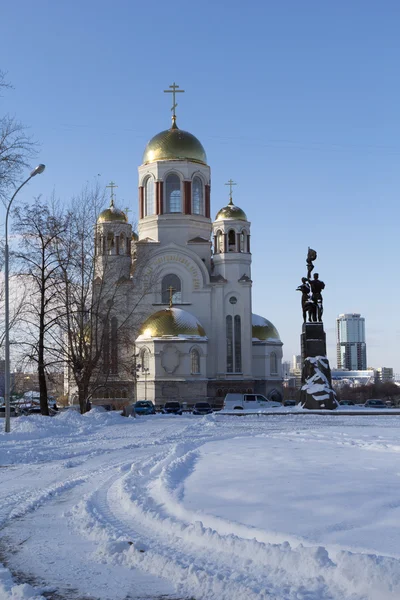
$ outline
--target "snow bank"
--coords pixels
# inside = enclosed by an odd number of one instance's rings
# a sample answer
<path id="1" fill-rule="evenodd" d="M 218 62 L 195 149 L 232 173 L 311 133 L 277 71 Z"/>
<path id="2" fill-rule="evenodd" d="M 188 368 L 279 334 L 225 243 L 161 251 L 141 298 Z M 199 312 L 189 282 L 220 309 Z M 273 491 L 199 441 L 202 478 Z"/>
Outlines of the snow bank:
<path id="1" fill-rule="evenodd" d="M 24 600 L 28 599 L 33 600 L 46 600 L 46 598 L 42 595 L 29 584 L 15 584 L 15 583 L 9 570 L 0 564 L 0 600 Z"/>

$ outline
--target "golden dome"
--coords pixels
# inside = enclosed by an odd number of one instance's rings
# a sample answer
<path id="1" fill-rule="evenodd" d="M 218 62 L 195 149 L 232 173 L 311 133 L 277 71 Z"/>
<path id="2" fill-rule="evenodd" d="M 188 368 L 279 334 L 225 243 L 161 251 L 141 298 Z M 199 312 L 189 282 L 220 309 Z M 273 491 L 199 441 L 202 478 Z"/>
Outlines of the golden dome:
<path id="1" fill-rule="evenodd" d="M 280 337 L 278 332 L 274 325 L 270 321 L 265 318 L 255 314 L 252 314 L 252 337 L 257 339 L 261 341 L 273 340 L 274 341 L 280 341 Z"/>
<path id="2" fill-rule="evenodd" d="M 221 220 L 227 219 L 247 221 L 247 217 L 245 213 L 242 209 L 238 207 L 233 204 L 232 200 L 231 198 L 229 204 L 221 209 L 217 214 L 215 219 L 216 221 Z"/>
<path id="3" fill-rule="evenodd" d="M 133 231 L 132 232 L 132 241 L 134 242 L 138 241 L 139 238 L 137 233 Z"/>
<path id="4" fill-rule="evenodd" d="M 154 136 L 148 143 L 145 149 L 142 163 L 144 164 L 160 160 L 188 160 L 199 163 L 207 164 L 207 159 L 205 151 L 202 145 L 198 139 L 190 133 L 179 129 L 174 121 L 172 127 Z"/>
<path id="5" fill-rule="evenodd" d="M 99 216 L 97 221 L 98 223 L 111 222 L 127 222 L 127 217 L 125 213 L 114 206 L 113 200 L 111 200 L 110 207 L 102 211 Z"/>
<path id="6" fill-rule="evenodd" d="M 190 336 L 205 337 L 205 331 L 199 322 L 196 317 L 184 310 L 174 307 L 158 311 L 146 319 L 141 328 L 139 333 L 139 337 L 148 338 L 154 338 L 166 336 L 183 337 Z"/>

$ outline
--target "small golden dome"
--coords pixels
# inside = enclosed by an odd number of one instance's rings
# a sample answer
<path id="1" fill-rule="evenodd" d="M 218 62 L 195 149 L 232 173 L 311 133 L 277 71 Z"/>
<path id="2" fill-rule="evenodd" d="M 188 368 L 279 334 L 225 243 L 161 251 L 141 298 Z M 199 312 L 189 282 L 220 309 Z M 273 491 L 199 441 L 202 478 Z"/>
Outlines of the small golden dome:
<path id="1" fill-rule="evenodd" d="M 146 319 L 141 328 L 139 333 L 139 337 L 148 338 L 154 338 L 166 336 L 183 337 L 190 336 L 205 337 L 205 331 L 199 322 L 196 317 L 184 310 L 174 307 L 158 311 Z"/>
<path id="2" fill-rule="evenodd" d="M 203 164 L 207 164 L 207 159 L 205 151 L 201 143 L 195 136 L 188 132 L 181 130 L 177 127 L 174 121 L 172 127 L 154 136 L 148 143 L 145 149 L 142 163 L 144 164 L 160 160 L 188 160 Z"/>
<path id="3" fill-rule="evenodd" d="M 132 241 L 134 242 L 138 241 L 139 238 L 137 233 L 133 231 L 132 232 Z"/>
<path id="4" fill-rule="evenodd" d="M 245 213 L 242 209 L 238 207 L 233 204 L 232 200 L 231 198 L 228 205 L 224 207 L 218 212 L 216 216 L 215 221 L 229 219 L 234 220 L 238 220 L 247 221 L 247 217 Z"/>
<path id="5" fill-rule="evenodd" d="M 113 199 L 111 200 L 110 207 L 102 211 L 99 216 L 97 221 L 98 223 L 111 222 L 127 222 L 127 217 L 125 213 L 121 210 L 117 209 L 114 205 Z"/>
<path id="6" fill-rule="evenodd" d="M 274 325 L 270 321 L 265 318 L 255 314 L 252 314 L 252 337 L 257 339 L 261 341 L 273 340 L 274 341 L 280 341 L 280 337 L 278 332 Z"/>

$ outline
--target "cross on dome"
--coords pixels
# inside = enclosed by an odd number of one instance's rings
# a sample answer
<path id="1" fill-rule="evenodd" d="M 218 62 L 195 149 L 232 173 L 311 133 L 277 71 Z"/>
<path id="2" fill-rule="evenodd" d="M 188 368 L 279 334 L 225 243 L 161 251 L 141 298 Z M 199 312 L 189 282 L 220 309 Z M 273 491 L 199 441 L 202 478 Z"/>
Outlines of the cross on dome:
<path id="1" fill-rule="evenodd" d="M 172 120 L 174 126 L 176 121 L 176 116 L 175 109 L 178 105 L 176 102 L 176 93 L 183 93 L 186 91 L 184 90 L 179 89 L 178 90 L 179 86 L 174 82 L 173 84 L 168 87 L 173 89 L 164 90 L 164 93 L 172 93 L 173 95 L 173 104 L 171 110 L 173 114 L 172 115 Z"/>
<path id="2" fill-rule="evenodd" d="M 105 187 L 111 189 L 110 196 L 110 206 L 113 207 L 114 205 L 115 194 L 114 193 L 114 188 L 119 187 L 112 181 Z"/>
<path id="3" fill-rule="evenodd" d="M 225 185 L 229 185 L 230 187 L 230 197 L 229 195 L 230 200 L 229 204 L 233 204 L 232 199 L 232 186 L 237 185 L 231 178 Z"/>

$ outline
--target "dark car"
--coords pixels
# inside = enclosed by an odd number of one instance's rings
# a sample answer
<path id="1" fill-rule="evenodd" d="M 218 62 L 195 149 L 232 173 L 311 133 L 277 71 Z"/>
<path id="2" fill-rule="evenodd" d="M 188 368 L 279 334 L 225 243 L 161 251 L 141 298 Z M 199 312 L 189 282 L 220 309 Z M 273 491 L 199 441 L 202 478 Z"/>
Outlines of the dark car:
<path id="1" fill-rule="evenodd" d="M 387 408 L 386 404 L 381 400 L 375 399 L 377 400 L 367 400 L 364 405 L 364 407 L 369 408 L 376 408 L 378 409 Z"/>
<path id="2" fill-rule="evenodd" d="M 355 403 L 353 401 L 349 400 L 342 400 L 344 401 L 340 401 L 339 405 L 342 406 L 355 406 Z"/>
<path id="3" fill-rule="evenodd" d="M 165 403 L 163 408 L 162 409 L 162 413 L 165 414 L 175 414 L 182 415 L 182 408 L 181 404 L 177 401 L 171 401 Z"/>
<path id="4" fill-rule="evenodd" d="M 137 415 L 144 415 L 155 414 L 155 409 L 154 404 L 150 401 L 137 401 L 134 406 L 134 410 Z"/>
<path id="5" fill-rule="evenodd" d="M 296 406 L 296 401 L 291 399 L 289 400 L 287 400 L 283 402 L 283 406 L 289 406 L 287 407 Z"/>
<path id="6" fill-rule="evenodd" d="M 209 403 L 207 402 L 199 402 L 194 405 L 193 412 L 193 414 L 198 415 L 202 415 L 211 414 L 213 411 Z"/>
<path id="7" fill-rule="evenodd" d="M 20 413 L 19 413 L 18 409 L 14 406 L 10 406 L 10 417 L 14 417 L 19 416 Z M 5 418 L 5 405 L 1 405 L 3 406 L 0 406 L 0 418 Z"/>

